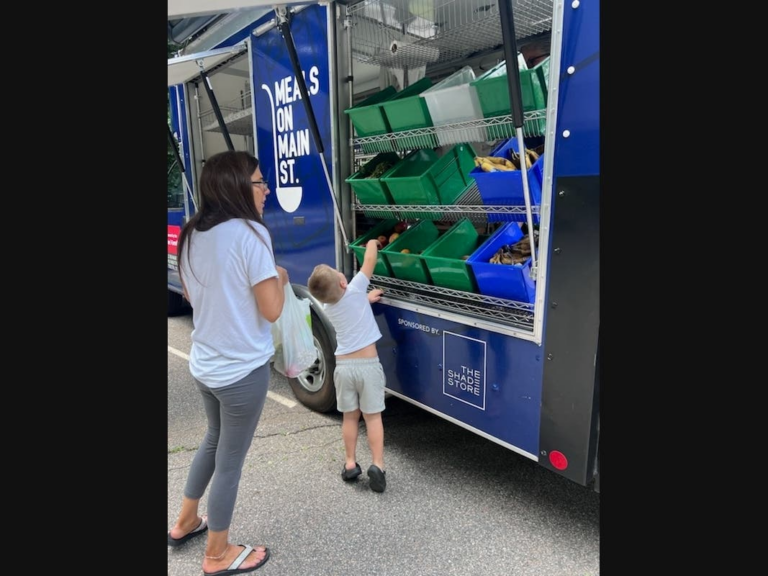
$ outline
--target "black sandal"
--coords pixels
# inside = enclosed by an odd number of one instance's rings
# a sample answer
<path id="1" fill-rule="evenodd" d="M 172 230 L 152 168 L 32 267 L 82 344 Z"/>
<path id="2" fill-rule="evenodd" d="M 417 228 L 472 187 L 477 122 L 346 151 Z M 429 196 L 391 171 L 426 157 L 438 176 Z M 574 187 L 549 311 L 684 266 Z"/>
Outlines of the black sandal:
<path id="1" fill-rule="evenodd" d="M 386 485 L 386 472 L 381 470 L 378 466 L 372 465 L 369 468 L 367 473 L 370 480 L 370 487 L 372 491 L 379 492 L 384 492 Z"/>
<path id="2" fill-rule="evenodd" d="M 357 463 L 355 463 L 355 468 L 348 470 L 345 465 L 342 471 L 341 476 L 344 481 L 352 481 L 357 479 L 362 473 L 361 466 Z"/>
<path id="3" fill-rule="evenodd" d="M 179 546 L 183 544 L 191 539 L 204 534 L 208 530 L 207 519 L 206 517 L 202 517 L 200 525 L 181 538 L 175 539 L 170 535 L 170 532 L 168 532 L 168 546 L 175 547 Z"/>

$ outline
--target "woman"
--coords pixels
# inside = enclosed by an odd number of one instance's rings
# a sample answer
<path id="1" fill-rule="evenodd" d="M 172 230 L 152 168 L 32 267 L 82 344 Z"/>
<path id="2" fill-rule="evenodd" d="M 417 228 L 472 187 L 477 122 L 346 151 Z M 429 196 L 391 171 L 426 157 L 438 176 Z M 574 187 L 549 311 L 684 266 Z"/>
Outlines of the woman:
<path id="1" fill-rule="evenodd" d="M 203 567 L 204 575 L 236 574 L 256 570 L 269 559 L 269 550 L 265 547 L 229 545 L 228 535 L 243 464 L 262 411 L 270 378 L 269 360 L 274 353 L 271 326 L 281 314 L 284 303 L 284 286 L 289 281 L 287 271 L 275 263 L 270 235 L 263 220 L 264 204 L 269 191 L 259 168 L 258 160 L 246 152 L 228 151 L 213 156 L 206 161 L 200 178 L 201 208 L 182 229 L 178 243 L 179 269 L 185 296 L 193 308 L 193 330 L 189 367 L 202 395 L 208 423 L 208 430 L 192 463 L 185 487 L 180 515 L 167 537 L 169 546 L 178 546 L 207 531 L 208 535 Z M 206 519 L 198 516 L 199 501 L 210 482 Z"/>

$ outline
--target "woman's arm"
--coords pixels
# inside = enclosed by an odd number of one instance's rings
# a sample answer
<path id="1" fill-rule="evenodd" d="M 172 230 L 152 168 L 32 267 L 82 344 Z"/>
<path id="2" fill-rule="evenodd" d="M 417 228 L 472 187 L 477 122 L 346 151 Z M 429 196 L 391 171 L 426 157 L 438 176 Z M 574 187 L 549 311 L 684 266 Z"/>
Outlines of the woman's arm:
<path id="1" fill-rule="evenodd" d="M 289 281 L 287 270 L 280 266 L 276 266 L 280 278 L 269 278 L 264 280 L 253 286 L 253 290 L 259 310 L 266 320 L 273 323 L 277 320 L 282 312 L 285 298 L 284 287 Z"/>

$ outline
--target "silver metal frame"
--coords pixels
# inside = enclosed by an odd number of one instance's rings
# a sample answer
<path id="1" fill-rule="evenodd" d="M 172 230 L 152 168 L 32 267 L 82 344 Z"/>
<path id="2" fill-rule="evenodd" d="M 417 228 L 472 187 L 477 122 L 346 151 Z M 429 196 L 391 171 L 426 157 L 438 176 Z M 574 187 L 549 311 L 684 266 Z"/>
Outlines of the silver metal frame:
<path id="1" fill-rule="evenodd" d="M 446 307 L 451 303 L 445 299 L 436 297 L 432 299 L 410 293 L 405 294 L 388 288 L 386 283 L 379 278 L 372 280 L 372 286 L 384 288 L 384 294 L 381 298 L 380 302 L 394 307 L 413 311 L 425 315 L 443 319 L 501 334 L 511 336 L 528 341 L 536 342 L 531 329 L 522 328 L 528 319 L 533 323 L 533 312 L 522 310 L 516 310 L 514 306 L 526 306 L 526 304 L 502 300 L 498 301 L 508 304 L 506 313 L 487 308 L 480 308 L 480 304 L 487 306 L 479 299 L 476 311 L 482 310 L 486 316 L 491 316 L 495 312 L 496 317 L 506 320 L 509 324 L 502 324 L 476 316 L 471 316 L 465 313 L 450 312 Z M 387 297 L 387 293 L 402 296 L 402 300 Z M 466 309 L 468 307 L 465 303 L 462 307 Z M 434 291 L 438 294 L 442 294 L 443 292 Z M 446 308 L 439 308 L 440 304 Z"/>
<path id="2" fill-rule="evenodd" d="M 549 76 L 548 83 L 548 101 L 546 120 L 546 129 L 547 133 L 544 154 L 544 166 L 540 218 L 540 230 L 538 250 L 539 258 L 536 282 L 537 289 L 534 310 L 534 325 L 533 333 L 534 341 L 541 346 L 543 334 L 545 298 L 548 287 L 546 283 L 549 260 L 552 197 L 553 191 L 553 169 L 558 113 L 559 85 L 561 62 L 562 31 L 563 27 L 563 0 L 555 0 L 553 10 L 553 21 L 551 39 Z"/>
<path id="3" fill-rule="evenodd" d="M 419 407 L 424 410 L 440 417 L 497 444 L 525 457 L 537 462 L 539 461 L 538 455 L 527 452 L 513 445 L 503 441 L 481 430 L 471 426 L 457 419 L 410 398 L 398 392 L 385 388 L 388 393 L 409 403 Z"/>
<path id="4" fill-rule="evenodd" d="M 445 141 L 466 142 L 477 141 L 476 135 L 478 129 L 485 129 L 492 140 L 516 136 L 512 115 L 506 115 L 489 118 L 476 119 L 430 127 L 415 129 L 393 133 L 355 138 L 353 142 L 355 147 L 368 147 L 366 154 L 374 153 L 406 150 L 427 147 L 436 147 L 441 145 L 441 136 L 445 137 Z M 538 121 L 546 119 L 546 110 L 538 110 L 524 113 L 524 136 L 529 137 L 543 135 L 538 128 Z"/>
<path id="5" fill-rule="evenodd" d="M 540 234 L 536 261 L 536 300 L 528 308 L 524 319 L 500 317 L 507 323 L 494 322 L 492 318 L 478 318 L 471 294 L 452 294 L 453 299 L 441 300 L 443 288 L 415 284 L 409 288 L 414 291 L 429 289 L 436 297 L 431 298 L 391 288 L 392 278 L 379 279 L 381 284 L 391 283 L 389 292 L 397 298 L 382 297 L 382 302 L 395 307 L 407 309 L 531 341 L 538 345 L 542 344 L 547 272 L 552 195 L 552 167 L 554 156 L 554 131 L 556 123 L 562 29 L 562 0 L 554 0 L 552 16 L 547 23 L 551 28 L 552 43 L 547 109 L 524 113 L 524 136 L 541 136 L 540 120 L 545 119 L 547 142 L 544 152 L 544 183 L 541 206 L 484 206 L 481 201 L 467 200 L 473 194 L 467 193 L 452 206 L 354 205 L 355 210 L 373 217 L 390 218 L 397 216 L 426 218 L 454 220 L 461 217 L 469 217 L 475 224 L 487 221 L 487 214 L 509 215 L 539 215 Z M 414 148 L 439 146 L 441 136 L 450 134 L 452 140 L 476 141 L 472 136 L 478 128 L 486 129 L 493 140 L 517 136 L 511 115 L 480 119 L 433 127 L 353 139 L 351 151 L 365 149 L 365 153 L 398 152 Z M 472 8 L 482 8 L 477 0 L 462 2 L 455 0 L 434 9 L 444 11 L 439 19 L 448 22 L 444 30 L 439 30 L 436 35 L 451 39 L 455 34 L 466 35 L 490 24 L 491 20 L 499 21 L 498 7 L 495 3 L 486 14 Z M 534 21 L 527 16 L 539 14 L 549 0 L 513 0 L 517 35 L 521 37 L 538 32 L 544 20 Z M 397 6 L 405 0 L 366 0 L 349 8 L 350 13 L 360 14 L 374 6 L 379 8 Z M 415 43 L 406 57 L 410 59 L 423 57 L 434 39 L 410 38 Z M 380 22 L 371 25 L 388 37 L 392 33 L 387 24 L 387 17 L 382 16 Z M 457 301 L 465 309 L 474 312 L 470 315 L 449 311 L 448 307 Z M 352 56 L 362 61 L 377 61 L 382 57 L 362 58 L 352 45 Z M 523 10 L 522 25 L 518 21 L 519 10 Z"/>
<path id="6" fill-rule="evenodd" d="M 355 211 L 364 213 L 368 217 L 387 219 L 394 218 L 398 215 L 405 219 L 412 218 L 442 220 L 453 222 L 465 217 L 469 218 L 475 224 L 488 224 L 487 215 L 492 214 L 508 217 L 497 219 L 502 222 L 516 220 L 513 216 L 519 217 L 528 213 L 528 207 L 521 205 L 484 205 L 476 183 L 467 187 L 453 205 L 399 205 L 361 204 L 357 201 L 353 204 Z M 540 211 L 539 206 L 530 206 L 531 215 L 538 215 Z"/>
<path id="7" fill-rule="evenodd" d="M 184 79 L 168 86 L 187 83 L 198 76 L 199 70 L 203 69 L 211 71 L 225 64 L 231 59 L 238 57 L 247 49 L 245 42 L 242 41 L 231 46 L 198 53 L 189 54 L 168 59 L 168 67 L 194 62 L 197 66 L 191 66 L 195 73 L 191 73 L 189 65 L 181 69 L 185 70 Z M 215 56 L 222 56 L 210 66 L 206 68 L 204 64 L 206 59 Z"/>
<path id="8" fill-rule="evenodd" d="M 187 176 L 188 183 L 191 189 L 189 193 L 196 211 L 199 203 L 197 195 L 198 186 L 197 185 L 197 171 L 194 165 L 194 144 L 192 136 L 192 116 L 190 108 L 190 103 L 188 83 L 181 85 L 185 103 L 184 109 L 185 123 L 187 129 L 187 135 L 182 134 L 181 126 L 179 132 L 182 137 L 186 136 L 189 148 L 190 156 L 190 163 L 193 166 L 184 166 Z M 185 221 L 189 219 L 190 215 L 187 203 L 187 196 L 185 191 Z M 184 146 L 182 143 L 181 157 L 184 162 Z M 181 119 L 181 111 L 179 108 L 177 113 Z M 180 109 L 180 103 L 177 97 L 177 104 Z"/>
<path id="9" fill-rule="evenodd" d="M 348 86 L 349 96 L 347 107 L 350 108 L 354 105 L 354 79 L 353 70 L 354 62 L 352 40 L 352 35 L 350 11 L 348 6 L 344 6 L 344 21 L 345 43 L 347 54 L 347 59 L 346 63 L 348 68 L 344 77 L 349 78 Z M 351 126 L 351 122 L 349 118 L 345 119 L 348 127 L 347 154 L 351 175 L 355 171 L 356 155 L 354 150 L 353 139 L 354 130 Z M 357 238 L 357 230 L 355 212 L 354 207 L 350 216 L 351 238 Z M 349 268 L 344 270 L 345 274 L 350 275 L 354 273 L 356 260 L 350 253 Z M 349 188 L 350 198 L 350 205 L 354 196 L 349 185 L 344 183 Z M 348 247 L 344 247 L 349 254 L 350 251 Z M 339 77 L 338 82 L 343 81 Z"/>
<path id="10" fill-rule="evenodd" d="M 275 17 L 254 29 L 251 33 L 251 35 L 258 37 L 277 26 L 277 21 Z M 291 12 L 296 14 L 314 4 L 304 4 L 296 6 L 292 6 L 286 3 L 275 3 L 272 9 L 268 11 L 274 13 L 275 9 L 281 7 L 286 7 L 290 6 Z M 325 2 L 318 2 L 318 4 L 325 5 Z"/>
<path id="11" fill-rule="evenodd" d="M 259 20 L 265 14 L 273 12 L 272 8 L 261 7 L 249 10 L 239 10 L 228 15 L 218 22 L 210 29 L 189 44 L 186 49 L 193 51 L 199 49 L 206 49 L 217 45 L 233 36 L 237 32 Z"/>
<path id="12" fill-rule="evenodd" d="M 171 65 L 185 62 L 194 61 L 207 58 L 212 56 L 230 54 L 235 55 L 242 52 L 245 48 L 244 42 L 240 42 L 231 46 L 194 53 L 187 54 L 168 59 Z"/>
<path id="13" fill-rule="evenodd" d="M 337 69 L 338 45 L 338 12 L 336 3 L 319 2 L 320 6 L 325 6 L 327 21 L 328 54 L 329 80 L 329 98 L 331 129 L 331 141 L 327 144 L 330 146 L 332 159 L 331 174 L 333 185 L 332 194 L 336 197 L 339 208 L 340 220 L 345 229 L 348 229 L 348 224 L 343 217 L 342 207 L 344 203 L 341 186 L 341 159 L 338 144 L 340 137 L 340 127 L 336 112 L 338 108 L 337 97 L 337 92 L 342 90 L 333 80 L 339 76 Z M 338 222 L 334 221 L 334 240 L 336 264 L 337 269 L 343 269 L 344 263 L 344 248 Z"/>
<path id="14" fill-rule="evenodd" d="M 198 171 L 201 169 L 205 156 L 203 128 L 201 117 L 200 94 L 198 83 L 195 83 L 195 97 L 194 95 L 196 109 L 196 113 L 198 128 L 199 154 L 194 155 L 196 160 L 201 160 L 199 167 L 197 163 L 193 161 L 195 178 L 198 179 Z"/>
<path id="15" fill-rule="evenodd" d="M 249 78 L 249 82 L 251 86 L 250 92 L 253 130 L 253 145 L 254 155 L 258 160 L 257 131 L 257 119 L 255 100 L 255 92 L 253 62 L 252 41 L 253 31 L 248 36 L 246 41 L 247 47 Z"/>

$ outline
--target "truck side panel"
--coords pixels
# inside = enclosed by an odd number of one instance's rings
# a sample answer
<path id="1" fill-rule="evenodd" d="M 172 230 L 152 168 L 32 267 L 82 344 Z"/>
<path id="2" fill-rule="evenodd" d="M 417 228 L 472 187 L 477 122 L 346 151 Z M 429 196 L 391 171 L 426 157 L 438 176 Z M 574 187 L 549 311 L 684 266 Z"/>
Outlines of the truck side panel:
<path id="1" fill-rule="evenodd" d="M 314 265 L 321 263 L 336 266 L 334 210 L 320 156 L 311 134 L 307 116 L 293 72 L 285 42 L 278 30 L 274 28 L 252 40 L 253 89 L 255 96 L 256 138 L 261 170 L 271 187 L 265 208 L 265 219 L 273 235 L 275 253 L 279 264 L 287 268 L 292 282 L 305 285 Z M 327 7 L 313 5 L 294 15 L 291 22 L 291 29 L 324 148 L 324 157 L 330 173 L 332 165 L 331 106 L 329 94 L 329 72 Z"/>
<path id="2" fill-rule="evenodd" d="M 556 141 L 552 195 L 552 223 L 547 286 L 544 351 L 545 355 L 541 413 L 540 461 L 544 466 L 581 484 L 588 485 L 592 479 L 597 444 L 598 390 L 596 380 L 599 321 L 599 204 L 600 200 L 599 115 L 599 2 L 581 2 L 576 9 L 570 4 L 565 4 L 558 123 L 552 138 Z"/>
<path id="3" fill-rule="evenodd" d="M 535 343 L 378 303 L 374 309 L 383 338 L 376 344 L 387 378 L 387 389 L 484 433 L 535 460 L 538 454 L 542 367 L 542 350 Z"/>

